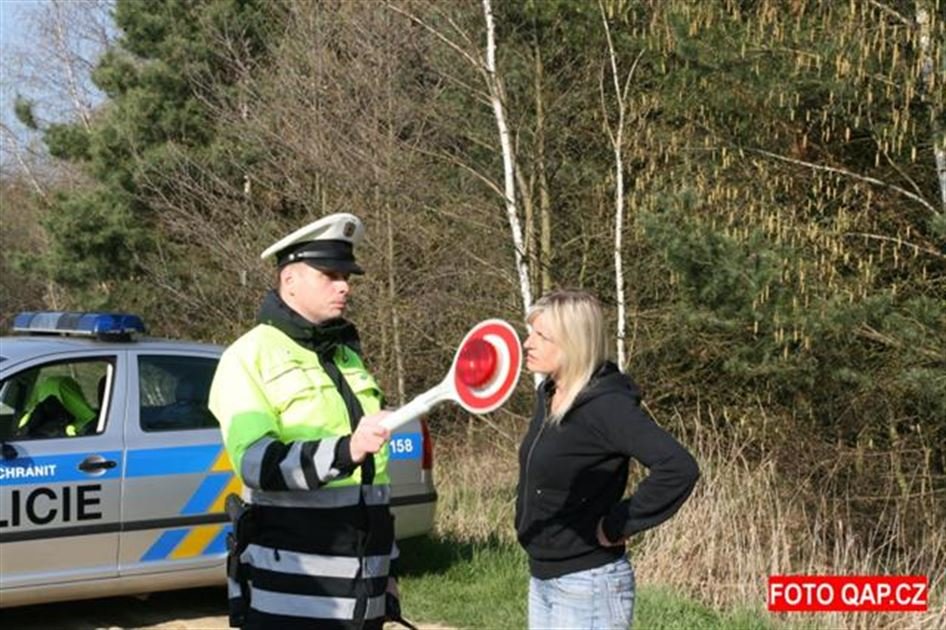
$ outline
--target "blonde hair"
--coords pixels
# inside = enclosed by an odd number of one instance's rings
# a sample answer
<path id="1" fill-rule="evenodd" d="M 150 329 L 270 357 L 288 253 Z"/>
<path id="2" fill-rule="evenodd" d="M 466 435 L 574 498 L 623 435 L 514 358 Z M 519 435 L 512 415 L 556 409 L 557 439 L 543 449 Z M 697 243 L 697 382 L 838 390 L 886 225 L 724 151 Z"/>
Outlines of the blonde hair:
<path id="1" fill-rule="evenodd" d="M 527 314 L 526 321 L 529 325 L 540 315 L 545 315 L 553 342 L 561 349 L 561 364 L 556 377 L 556 388 L 561 392 L 562 402 L 556 410 L 550 410 L 546 421 L 558 425 L 572 405 L 579 392 L 587 385 L 598 366 L 608 358 L 606 333 L 602 308 L 596 297 L 587 292 L 579 290 L 556 290 L 545 295 L 532 305 Z"/>

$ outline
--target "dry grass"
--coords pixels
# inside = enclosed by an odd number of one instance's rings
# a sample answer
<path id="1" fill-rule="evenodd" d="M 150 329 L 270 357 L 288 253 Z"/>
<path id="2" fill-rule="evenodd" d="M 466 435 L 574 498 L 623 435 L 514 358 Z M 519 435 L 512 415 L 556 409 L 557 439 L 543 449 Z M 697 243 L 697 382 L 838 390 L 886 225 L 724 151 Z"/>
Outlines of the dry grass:
<path id="1" fill-rule="evenodd" d="M 928 574 L 935 597 L 930 598 L 931 610 L 924 614 L 817 614 L 803 620 L 822 627 L 867 628 L 946 628 L 946 610 L 942 598 L 946 560 L 946 537 L 940 515 L 930 509 L 918 511 L 932 492 L 891 492 L 884 514 L 867 531 L 854 529 L 850 497 L 822 493 L 834 486 L 831 479 L 782 478 L 772 457 L 752 463 L 737 446 L 724 446 L 709 433 L 696 431 L 696 443 L 691 445 L 701 463 L 703 477 L 691 500 L 672 521 L 643 535 L 634 553 L 641 581 L 665 584 L 685 591 L 717 607 L 740 605 L 759 607 L 764 602 L 767 576 L 776 574 L 903 575 Z M 915 522 L 922 512 L 925 523 Z"/>
<path id="2" fill-rule="evenodd" d="M 437 510 L 437 530 L 442 536 L 462 541 L 479 541 L 496 540 L 511 544 L 516 543 L 513 525 L 515 506 L 515 491 L 517 479 L 517 457 L 514 449 L 509 443 L 468 436 L 463 438 L 437 441 L 435 448 L 435 477 L 439 496 Z"/>
<path id="3" fill-rule="evenodd" d="M 775 574 L 928 575 L 931 582 L 930 610 L 926 613 L 788 615 L 782 621 L 818 627 L 857 628 L 946 628 L 946 606 L 943 595 L 946 585 L 946 530 L 928 479 L 914 479 L 905 490 L 892 475 L 889 482 L 888 501 L 869 527 L 855 524 L 850 497 L 841 496 L 830 478 L 799 478 L 782 474 L 772 457 L 747 456 L 738 446 L 727 445 L 706 430 L 697 429 L 689 445 L 701 463 L 702 479 L 690 500 L 672 520 L 640 536 L 633 546 L 632 553 L 640 583 L 664 586 L 695 597 L 717 609 L 747 608 L 764 611 L 767 576 Z M 467 436 L 438 442 L 437 484 L 441 499 L 438 511 L 438 530 L 442 535 L 466 541 L 497 540 L 514 543 L 513 521 L 517 454 L 507 442 Z"/>

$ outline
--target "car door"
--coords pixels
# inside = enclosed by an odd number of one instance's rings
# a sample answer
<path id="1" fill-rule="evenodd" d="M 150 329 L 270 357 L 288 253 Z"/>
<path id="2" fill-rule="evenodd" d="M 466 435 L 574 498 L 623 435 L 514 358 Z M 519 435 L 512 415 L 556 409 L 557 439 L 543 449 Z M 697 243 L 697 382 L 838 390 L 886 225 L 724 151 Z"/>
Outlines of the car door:
<path id="1" fill-rule="evenodd" d="M 219 426 L 207 407 L 209 388 L 219 358 L 215 352 L 152 352 L 142 349 L 132 355 L 131 379 L 136 384 L 129 399 L 129 412 L 125 432 L 127 463 L 123 491 L 126 523 L 121 538 L 119 571 L 122 576 L 170 571 L 178 572 L 220 566 L 223 581 L 222 565 L 226 554 L 225 538 L 230 526 L 223 511 L 224 498 L 231 492 L 239 493 L 240 487 L 222 445 Z"/>
<path id="2" fill-rule="evenodd" d="M 396 535 L 399 539 L 425 534 L 433 529 L 437 495 L 434 488 L 432 472 L 432 443 L 425 419 L 417 418 L 399 428 L 392 436 L 388 445 L 389 453 L 388 471 L 391 482 L 391 508 L 395 518 Z"/>
<path id="3" fill-rule="evenodd" d="M 51 358 L 20 364 L 0 373 L 0 435 L 5 443 L 0 461 L 0 571 L 3 590 L 106 578 L 116 576 L 121 511 L 122 427 L 126 389 L 123 378 L 127 359 L 122 352 Z"/>

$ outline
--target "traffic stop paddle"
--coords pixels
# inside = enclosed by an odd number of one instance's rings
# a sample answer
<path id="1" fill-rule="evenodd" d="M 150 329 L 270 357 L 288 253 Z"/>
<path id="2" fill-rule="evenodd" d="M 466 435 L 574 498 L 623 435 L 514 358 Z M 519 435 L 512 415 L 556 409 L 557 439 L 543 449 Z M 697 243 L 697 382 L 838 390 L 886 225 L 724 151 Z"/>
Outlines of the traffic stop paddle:
<path id="1" fill-rule="evenodd" d="M 446 378 L 436 386 L 418 396 L 383 419 L 380 424 L 387 429 L 393 430 L 428 411 L 437 404 L 444 401 L 454 401 L 471 413 L 482 414 L 495 410 L 507 400 L 518 382 L 522 364 L 522 353 L 520 341 L 513 327 L 503 320 L 492 319 L 479 322 L 465 336 L 458 349 Z"/>

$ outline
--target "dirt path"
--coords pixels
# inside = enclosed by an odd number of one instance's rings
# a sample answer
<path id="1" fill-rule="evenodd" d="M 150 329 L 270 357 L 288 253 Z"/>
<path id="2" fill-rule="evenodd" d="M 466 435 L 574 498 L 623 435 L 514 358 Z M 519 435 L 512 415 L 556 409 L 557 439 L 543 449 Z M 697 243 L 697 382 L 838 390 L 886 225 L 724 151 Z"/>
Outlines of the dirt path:
<path id="1" fill-rule="evenodd" d="M 45 630 L 51 628 L 66 630 L 86 630 L 132 628 L 196 630 L 211 630 L 228 628 L 226 609 L 226 591 L 222 588 L 204 588 L 156 593 L 145 598 L 123 597 L 55 603 L 2 610 L 3 627 L 27 630 Z"/>
<path id="2" fill-rule="evenodd" d="M 222 588 L 206 588 L 156 593 L 145 598 L 125 597 L 57 603 L 1 610 L 0 617 L 4 628 L 23 630 L 98 630 L 102 629 L 113 630 L 133 629 L 150 630 L 222 630 L 228 628 L 226 605 L 226 591 Z M 445 626 L 418 624 L 422 628 L 429 630 L 448 630 Z M 402 627 L 395 624 L 388 624 L 387 628 L 393 629 Z"/>

